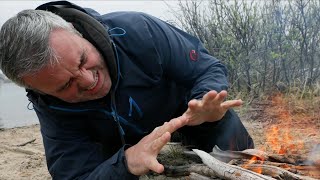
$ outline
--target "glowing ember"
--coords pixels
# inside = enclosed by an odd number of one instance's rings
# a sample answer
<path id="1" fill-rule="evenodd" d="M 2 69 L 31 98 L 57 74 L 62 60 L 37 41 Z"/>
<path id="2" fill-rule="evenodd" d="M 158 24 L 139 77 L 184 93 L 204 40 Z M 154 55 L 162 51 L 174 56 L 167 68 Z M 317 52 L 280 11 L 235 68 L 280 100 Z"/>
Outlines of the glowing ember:
<path id="1" fill-rule="evenodd" d="M 253 164 L 255 164 L 258 159 L 256 158 L 258 157 L 254 157 L 248 161 L 248 163 L 241 167 L 247 169 L 248 169 L 248 165 Z M 252 169 L 251 170 L 257 173 L 262 174 L 262 168 L 260 167 Z M 261 161 L 261 165 L 263 162 L 264 161 Z"/>

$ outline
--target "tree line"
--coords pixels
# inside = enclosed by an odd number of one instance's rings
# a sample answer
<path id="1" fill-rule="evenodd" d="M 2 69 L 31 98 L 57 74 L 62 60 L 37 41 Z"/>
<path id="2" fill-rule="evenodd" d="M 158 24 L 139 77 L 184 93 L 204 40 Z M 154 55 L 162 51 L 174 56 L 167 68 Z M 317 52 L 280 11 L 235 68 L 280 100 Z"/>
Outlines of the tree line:
<path id="1" fill-rule="evenodd" d="M 186 31 L 196 36 L 203 42 L 210 53 L 220 60 L 227 66 L 229 73 L 229 79 L 232 91 L 237 92 L 244 92 L 250 95 L 258 95 L 262 93 L 271 92 L 277 89 L 283 91 L 293 88 L 299 91 L 320 89 L 319 85 L 320 73 L 320 48 L 319 44 L 320 36 L 320 0 L 269 0 L 265 1 L 257 0 L 218 0 L 202 1 L 198 0 L 192 1 L 188 0 L 186 1 L 179 1 L 179 8 L 175 12 L 176 20 L 175 24 L 180 26 Z"/>

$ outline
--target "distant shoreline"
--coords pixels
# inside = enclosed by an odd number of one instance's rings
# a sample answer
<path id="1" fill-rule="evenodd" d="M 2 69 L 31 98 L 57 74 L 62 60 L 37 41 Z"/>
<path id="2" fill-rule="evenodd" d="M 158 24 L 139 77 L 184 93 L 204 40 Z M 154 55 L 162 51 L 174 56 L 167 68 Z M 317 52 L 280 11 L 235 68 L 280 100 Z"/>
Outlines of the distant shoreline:
<path id="1" fill-rule="evenodd" d="M 13 82 L 7 78 L 2 72 L 1 70 L 0 73 L 0 83 L 2 82 L 6 83 L 11 82 Z"/>
<path id="2" fill-rule="evenodd" d="M 0 79 L 0 83 L 14 83 L 10 80 L 8 79 Z M 1 85 L 2 84 L 0 84 L 0 85 Z"/>
<path id="3" fill-rule="evenodd" d="M 33 108 L 26 96 L 26 90 L 23 88 L 18 86 L 10 81 L 11 82 L 5 81 L 9 83 L 4 83 L 1 79 L 0 82 L 0 124 L 1 124 L 0 128 L 5 128 L 5 129 L 9 128 L 16 127 L 26 126 L 39 123 L 38 119 L 34 110 L 29 110 Z"/>
<path id="4" fill-rule="evenodd" d="M 33 126 L 37 126 L 41 124 L 37 123 L 23 125 L 11 127 L 5 127 L 1 120 L 2 120 L 0 117 L 0 131 L 2 131 L 18 128 L 25 128 Z"/>

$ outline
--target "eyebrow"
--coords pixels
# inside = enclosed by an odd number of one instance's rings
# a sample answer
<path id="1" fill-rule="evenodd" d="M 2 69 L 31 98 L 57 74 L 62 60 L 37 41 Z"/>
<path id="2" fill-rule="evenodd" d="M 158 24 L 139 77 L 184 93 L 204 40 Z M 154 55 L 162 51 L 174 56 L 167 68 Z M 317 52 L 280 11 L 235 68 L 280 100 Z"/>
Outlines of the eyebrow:
<path id="1" fill-rule="evenodd" d="M 87 54 L 85 49 L 84 48 L 80 57 L 80 61 L 78 62 L 80 62 L 78 66 L 79 68 L 84 64 L 86 63 L 87 59 Z M 54 92 L 60 92 L 66 88 L 70 82 L 72 78 L 71 77 L 68 81 L 61 86 L 57 88 L 58 89 Z"/>

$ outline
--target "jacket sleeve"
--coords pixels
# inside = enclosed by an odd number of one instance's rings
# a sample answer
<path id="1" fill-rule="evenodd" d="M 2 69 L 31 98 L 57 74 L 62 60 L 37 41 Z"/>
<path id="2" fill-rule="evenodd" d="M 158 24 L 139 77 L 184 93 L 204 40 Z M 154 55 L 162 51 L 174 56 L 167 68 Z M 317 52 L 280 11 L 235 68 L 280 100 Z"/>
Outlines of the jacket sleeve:
<path id="1" fill-rule="evenodd" d="M 142 17 L 144 20 L 144 24 L 139 24 L 140 27 L 148 30 L 142 31 L 144 36 L 149 36 L 148 41 L 142 43 L 150 46 L 149 49 L 152 49 L 157 55 L 162 68 L 163 75 L 186 87 L 190 90 L 190 96 L 186 99 L 201 98 L 207 92 L 211 90 L 215 90 L 219 92 L 228 88 L 227 73 L 225 66 L 218 60 L 209 54 L 199 39 L 157 18 L 142 13 Z"/>
<path id="2" fill-rule="evenodd" d="M 41 127 L 41 132 L 43 140 L 48 169 L 53 179 L 61 180 L 80 179 L 96 180 L 97 179 L 139 179 L 128 171 L 126 165 L 124 151 L 127 147 L 125 146 L 121 148 L 118 152 L 108 159 L 105 158 L 102 152 L 101 144 L 92 142 L 86 133 L 85 124 L 71 122 L 73 120 L 80 120 L 78 119 L 72 119 L 72 117 L 59 117 L 54 113 L 46 111 L 42 109 L 40 110 L 34 105 L 35 110 L 39 119 Z M 58 122 L 58 120 L 64 119 L 63 123 Z M 70 122 L 65 122 L 69 120 Z"/>

